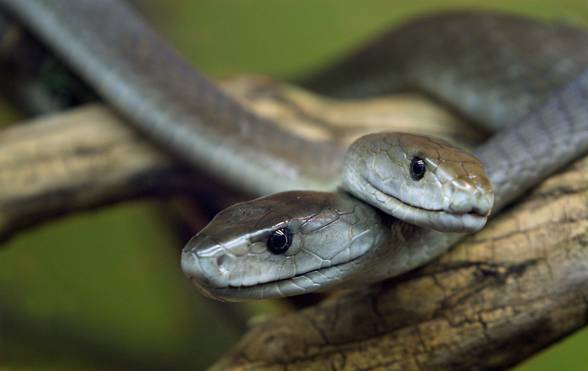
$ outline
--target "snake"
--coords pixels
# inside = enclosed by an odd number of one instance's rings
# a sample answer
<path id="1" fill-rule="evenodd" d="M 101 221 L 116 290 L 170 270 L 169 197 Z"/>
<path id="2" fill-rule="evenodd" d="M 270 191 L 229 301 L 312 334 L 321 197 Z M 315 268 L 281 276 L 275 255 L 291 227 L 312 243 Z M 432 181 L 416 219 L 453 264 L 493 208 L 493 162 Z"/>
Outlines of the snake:
<path id="1" fill-rule="evenodd" d="M 584 31 L 563 24 L 543 22 L 500 13 L 470 11 L 434 15 L 412 21 L 374 41 L 347 58 L 304 82 L 303 86 L 323 94 L 350 99 L 410 90 L 421 92 L 443 103 L 494 134 L 470 154 L 436 139 L 397 133 L 364 136 L 348 148 L 334 141 L 308 141 L 245 108 L 186 62 L 173 47 L 144 21 L 136 9 L 119 0 L 0 0 L 2 8 L 23 22 L 140 132 L 202 172 L 254 195 L 269 195 L 232 206 L 222 211 L 184 247 L 181 268 L 202 293 L 223 300 L 244 300 L 280 297 L 336 288 L 366 285 L 405 273 L 439 256 L 469 232 L 483 227 L 491 207 L 493 215 L 543 179 L 588 151 L 588 36 Z"/>

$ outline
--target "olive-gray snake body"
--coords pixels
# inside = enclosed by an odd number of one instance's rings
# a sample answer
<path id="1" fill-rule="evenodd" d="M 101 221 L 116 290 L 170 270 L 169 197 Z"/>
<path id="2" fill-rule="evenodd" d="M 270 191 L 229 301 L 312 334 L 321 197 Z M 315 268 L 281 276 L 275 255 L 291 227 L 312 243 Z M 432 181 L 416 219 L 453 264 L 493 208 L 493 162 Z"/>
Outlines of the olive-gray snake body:
<path id="1" fill-rule="evenodd" d="M 309 81 L 307 85 L 326 94 L 359 97 L 407 89 L 420 90 L 448 104 L 475 121 L 493 130 L 506 126 L 475 150 L 491 181 L 495 195 L 494 212 L 552 173 L 588 150 L 588 34 L 572 27 L 544 23 L 501 14 L 459 13 L 426 18 L 413 22 L 386 36 L 335 67 Z M 345 149 L 336 143 L 307 141 L 245 110 L 192 68 L 128 6 L 116 0 L 0 0 L 0 4 L 18 16 L 61 55 L 93 87 L 149 137 L 208 173 L 257 195 L 290 190 L 332 190 L 338 185 Z M 389 217 L 362 202 L 340 193 L 282 193 L 251 204 L 240 204 L 220 214 L 202 234 L 185 247 L 182 265 L 193 280 L 211 295 L 227 299 L 245 299 L 291 295 L 330 288 L 371 283 L 403 273 L 444 252 L 464 235 L 423 229 Z M 277 230 L 290 231 L 278 237 L 293 240 L 289 253 L 275 254 L 263 249 L 269 236 Z"/>

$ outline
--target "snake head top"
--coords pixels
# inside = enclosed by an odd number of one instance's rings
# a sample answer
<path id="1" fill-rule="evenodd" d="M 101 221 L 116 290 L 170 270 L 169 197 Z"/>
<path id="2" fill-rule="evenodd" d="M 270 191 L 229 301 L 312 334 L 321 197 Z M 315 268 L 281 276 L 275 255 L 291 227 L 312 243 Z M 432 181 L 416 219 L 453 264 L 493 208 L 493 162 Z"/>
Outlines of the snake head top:
<path id="1" fill-rule="evenodd" d="M 306 292 L 313 287 L 322 287 L 344 276 L 342 270 L 349 269 L 353 262 L 384 238 L 381 215 L 373 208 L 342 193 L 310 192 L 284 192 L 233 205 L 217 214 L 210 223 L 188 242 L 182 253 L 182 269 L 195 285 L 206 294 L 215 298 L 236 300 L 288 296 Z"/>
<path id="2" fill-rule="evenodd" d="M 361 137 L 351 145 L 346 155 L 343 176 L 343 188 L 359 198 L 395 217 L 412 224 L 445 232 L 473 232 L 482 228 L 486 222 L 494 202 L 494 196 L 491 184 L 480 161 L 468 152 L 457 148 L 441 140 L 423 136 L 400 133 L 378 133 Z"/>

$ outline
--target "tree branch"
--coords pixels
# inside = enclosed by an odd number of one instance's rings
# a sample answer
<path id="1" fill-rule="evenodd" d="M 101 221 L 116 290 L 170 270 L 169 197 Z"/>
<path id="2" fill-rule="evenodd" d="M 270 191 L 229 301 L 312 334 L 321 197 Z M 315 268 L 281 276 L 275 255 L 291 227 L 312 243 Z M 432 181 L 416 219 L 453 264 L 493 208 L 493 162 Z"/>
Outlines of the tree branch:
<path id="1" fill-rule="evenodd" d="M 121 118 L 104 106 L 92 105 L 61 114 L 44 117 L 0 132 L 0 239 L 9 238 L 17 231 L 63 214 L 93 208 L 136 197 L 161 196 L 182 192 L 210 197 L 211 192 L 221 198 L 226 196 L 226 191 L 207 175 L 195 172 L 157 149 L 125 124 Z M 452 136 L 463 132 L 456 119 L 426 100 L 416 97 L 401 97 L 369 100 L 362 103 L 327 101 L 287 86 L 274 83 L 266 79 L 238 79 L 224 85 L 227 91 L 261 114 L 275 119 L 283 125 L 291 125 L 300 136 L 330 135 L 332 140 L 349 141 L 362 133 L 393 127 L 390 122 L 402 127 L 415 127 L 441 135 Z M 471 140 L 475 136 L 471 129 L 466 136 Z"/>
<path id="2" fill-rule="evenodd" d="M 588 160 L 583 160 L 567 171 L 547 181 L 515 209 L 501 215 L 487 227 L 426 268 L 372 288 L 339 294 L 311 308 L 263 323 L 250 331 L 235 350 L 219 363 L 218 368 L 282 369 L 289 365 L 312 368 L 455 369 L 505 367 L 516 363 L 585 324 L 588 284 L 587 215 Z M 119 117 L 103 106 L 95 105 L 10 128 L 0 133 L 0 236 L 6 238 L 17 230 L 68 212 L 82 210 L 140 196 L 158 196 L 180 192 L 204 192 L 211 180 L 190 170 L 156 149 L 123 123 Z M 420 98 L 411 97 L 385 98 L 360 102 L 341 102 L 324 100 L 295 89 L 263 80 L 235 80 L 226 88 L 257 112 L 289 125 L 302 136 L 331 135 L 333 140 L 349 141 L 366 132 L 389 129 L 435 132 L 448 138 L 459 133 L 473 143 L 475 136 L 456 120 Z"/>
<path id="3" fill-rule="evenodd" d="M 267 321 L 251 329 L 236 348 L 215 366 L 220 369 L 363 369 L 417 370 L 428 369 L 501 369 L 513 365 L 586 324 L 588 284 L 588 206 L 585 201 L 588 196 L 588 158 L 578 162 L 570 169 L 546 181 L 523 202 L 496 218 L 482 231 L 472 236 L 430 265 L 399 278 L 371 288 L 341 293 L 311 308 Z"/>
<path id="4" fill-rule="evenodd" d="M 0 223 L 0 237 L 7 237 L 14 231 L 58 215 L 111 203 L 118 200 L 149 194 L 163 194 L 169 191 L 184 189 L 195 181 L 190 174 L 140 139 L 133 131 L 120 124 L 120 119 L 107 109 L 99 106 L 91 106 L 63 114 L 43 118 L 37 121 L 11 128 L 0 133 Z"/>

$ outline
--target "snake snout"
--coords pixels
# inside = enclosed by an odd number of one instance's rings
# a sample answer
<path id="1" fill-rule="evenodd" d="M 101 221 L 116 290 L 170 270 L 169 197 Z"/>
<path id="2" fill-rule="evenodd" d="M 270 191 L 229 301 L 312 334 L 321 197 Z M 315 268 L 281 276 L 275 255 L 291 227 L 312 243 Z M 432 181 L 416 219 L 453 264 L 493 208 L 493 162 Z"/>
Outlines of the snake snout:
<path id="1" fill-rule="evenodd" d="M 477 204 L 472 208 L 471 213 L 477 214 L 482 216 L 486 216 L 490 215 L 494 202 L 494 196 L 493 192 L 488 194 L 479 194 L 477 198 Z"/>
<path id="2" fill-rule="evenodd" d="M 181 265 L 182 271 L 196 284 L 201 287 L 223 287 L 228 285 L 228 281 L 227 274 L 230 257 L 225 252 L 225 248 L 221 245 L 212 241 L 208 238 L 196 235 L 182 250 Z"/>
<path id="3" fill-rule="evenodd" d="M 221 287 L 226 286 L 226 283 L 220 267 L 219 260 L 223 257 L 215 258 L 199 258 L 194 252 L 185 249 L 182 253 L 181 264 L 181 268 L 185 275 L 189 277 L 191 281 L 201 287 Z"/>
<path id="4" fill-rule="evenodd" d="M 473 214 L 481 216 L 488 216 L 493 205 L 494 197 L 492 192 L 483 191 L 471 184 L 462 180 L 456 180 L 452 182 L 452 191 L 449 200 L 448 210 L 457 214 Z"/>

